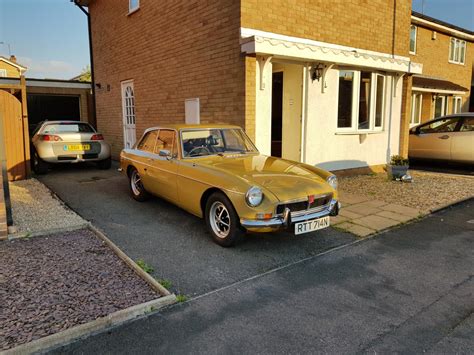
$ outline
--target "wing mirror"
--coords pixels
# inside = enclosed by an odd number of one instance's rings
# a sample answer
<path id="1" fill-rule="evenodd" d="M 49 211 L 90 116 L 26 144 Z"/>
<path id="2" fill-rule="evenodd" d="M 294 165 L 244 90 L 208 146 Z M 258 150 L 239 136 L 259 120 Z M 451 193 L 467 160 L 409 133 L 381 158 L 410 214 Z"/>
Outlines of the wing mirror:
<path id="1" fill-rule="evenodd" d="M 159 156 L 162 157 L 166 157 L 167 159 L 171 158 L 171 154 L 169 150 L 160 150 L 159 152 Z"/>

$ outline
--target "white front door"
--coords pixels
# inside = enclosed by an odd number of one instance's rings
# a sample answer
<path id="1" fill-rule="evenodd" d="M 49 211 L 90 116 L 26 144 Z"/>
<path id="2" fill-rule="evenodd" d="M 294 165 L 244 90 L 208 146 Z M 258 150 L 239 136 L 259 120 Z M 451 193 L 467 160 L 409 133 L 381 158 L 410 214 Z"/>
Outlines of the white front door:
<path id="1" fill-rule="evenodd" d="M 133 80 L 130 80 L 122 82 L 122 101 L 123 117 L 124 139 L 124 148 L 132 148 L 136 141 L 136 129 L 135 104 L 134 89 L 133 84 Z"/>

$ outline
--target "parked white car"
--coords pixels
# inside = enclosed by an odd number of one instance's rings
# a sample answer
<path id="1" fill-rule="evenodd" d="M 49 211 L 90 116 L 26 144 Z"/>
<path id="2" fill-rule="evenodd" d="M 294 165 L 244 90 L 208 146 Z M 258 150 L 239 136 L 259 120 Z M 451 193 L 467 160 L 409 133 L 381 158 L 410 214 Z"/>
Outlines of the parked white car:
<path id="1" fill-rule="evenodd" d="M 46 174 L 50 164 L 65 163 L 97 162 L 99 169 L 109 169 L 111 166 L 111 156 L 110 145 L 106 143 L 102 135 L 95 130 L 92 126 L 85 122 L 73 121 L 46 121 L 39 124 L 33 133 L 32 140 L 32 149 L 31 153 L 33 170 L 38 174 Z"/>
<path id="2" fill-rule="evenodd" d="M 409 158 L 414 159 L 420 159 L 441 160 L 465 163 L 474 163 L 474 113 L 461 113 L 440 117 L 414 127 L 410 130 L 409 145 Z"/>

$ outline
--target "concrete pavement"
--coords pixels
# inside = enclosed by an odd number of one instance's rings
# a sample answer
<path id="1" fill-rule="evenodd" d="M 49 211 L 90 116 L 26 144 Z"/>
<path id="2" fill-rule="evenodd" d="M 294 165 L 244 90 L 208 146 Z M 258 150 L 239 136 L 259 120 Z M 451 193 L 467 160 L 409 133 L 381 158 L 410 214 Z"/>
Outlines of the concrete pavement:
<path id="1" fill-rule="evenodd" d="M 335 353 L 375 352 L 432 353 L 470 353 L 474 347 L 473 325 L 474 295 L 474 200 L 453 208 L 375 237 L 331 251 L 210 293 L 164 311 L 57 349 L 55 353 L 108 353 L 113 354 L 140 353 L 310 353 L 318 352 Z"/>

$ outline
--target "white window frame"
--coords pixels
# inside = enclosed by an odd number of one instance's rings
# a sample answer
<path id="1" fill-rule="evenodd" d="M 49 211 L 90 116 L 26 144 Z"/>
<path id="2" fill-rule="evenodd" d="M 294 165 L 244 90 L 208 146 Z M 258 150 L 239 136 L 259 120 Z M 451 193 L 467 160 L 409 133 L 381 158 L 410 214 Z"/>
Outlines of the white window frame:
<path id="1" fill-rule="evenodd" d="M 354 77 L 352 91 L 351 125 L 350 127 L 338 127 L 338 111 L 336 114 L 336 133 L 343 134 L 361 134 L 382 132 L 384 129 L 386 112 L 385 109 L 387 76 L 383 74 L 374 72 L 371 73 L 370 111 L 369 116 L 369 128 L 365 129 L 359 129 L 358 126 L 359 111 L 360 95 L 360 88 L 361 72 L 360 70 L 356 70 L 344 68 L 340 68 L 339 71 L 349 71 L 354 73 Z M 384 78 L 383 85 L 382 115 L 381 126 L 375 127 L 376 100 L 377 86 L 377 77 L 380 76 Z M 339 79 L 337 82 L 338 101 L 339 100 Z M 337 102 L 335 107 L 339 107 Z"/>
<path id="2" fill-rule="evenodd" d="M 7 70 L 5 69 L 0 69 L 0 77 L 7 77 Z"/>
<path id="3" fill-rule="evenodd" d="M 420 93 L 413 93 L 412 96 L 412 103 L 411 112 L 410 123 L 410 127 L 416 126 L 420 124 L 421 124 L 422 105 L 423 103 L 423 95 Z M 419 97 L 420 103 L 420 108 L 417 119 L 418 122 L 415 122 L 415 113 L 416 101 L 417 97 Z"/>
<path id="4" fill-rule="evenodd" d="M 464 65 L 465 64 L 465 60 L 467 48 L 467 42 L 454 37 L 450 37 L 450 42 L 448 55 L 448 59 L 449 63 Z M 464 52 L 460 51 L 462 46 L 464 48 Z M 453 57 L 451 57 L 451 52 L 453 53 Z M 452 47 L 454 43 L 454 50 Z M 462 52 L 462 57 L 461 55 Z"/>
<path id="5" fill-rule="evenodd" d="M 453 96 L 453 114 L 461 113 L 462 111 L 462 97 L 460 96 Z M 458 104 L 457 105 L 458 101 L 460 103 L 459 106 L 459 111 L 457 110 Z"/>
<path id="6" fill-rule="evenodd" d="M 444 95 L 438 95 L 433 102 L 433 112 L 432 119 L 439 118 L 443 116 L 447 115 L 448 109 L 448 96 Z M 442 104 L 441 115 L 437 117 L 435 116 L 436 112 L 436 101 L 438 98 L 442 98 Z"/>
<path id="7" fill-rule="evenodd" d="M 411 25 L 410 28 L 410 44 L 409 53 L 414 55 L 415 53 L 416 55 L 417 43 L 417 26 L 413 25 Z M 414 49 L 412 52 L 411 47 L 411 32 L 413 28 L 415 32 Z"/>
<path id="8" fill-rule="evenodd" d="M 135 7 L 132 8 L 132 3 L 134 0 L 132 0 L 127 1 L 129 2 L 129 14 L 134 12 L 138 10 L 140 7 L 140 0 L 135 0 L 137 3 Z"/>

